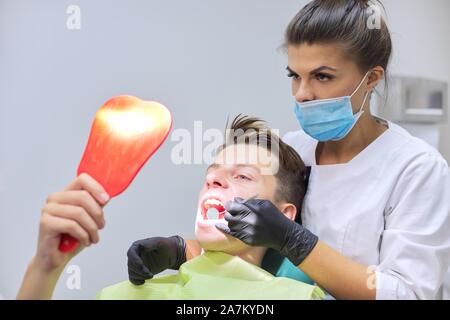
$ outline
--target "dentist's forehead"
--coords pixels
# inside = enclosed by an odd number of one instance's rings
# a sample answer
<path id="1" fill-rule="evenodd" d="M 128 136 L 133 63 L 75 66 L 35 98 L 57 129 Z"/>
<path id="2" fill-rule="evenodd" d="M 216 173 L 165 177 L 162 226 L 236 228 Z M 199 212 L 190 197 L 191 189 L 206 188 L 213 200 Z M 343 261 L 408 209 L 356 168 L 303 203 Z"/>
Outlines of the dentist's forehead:
<path id="1" fill-rule="evenodd" d="M 306 44 L 294 46 L 288 46 L 288 56 L 289 64 L 288 66 L 294 73 L 306 75 L 316 72 L 322 67 L 327 67 L 334 70 L 333 72 L 340 73 L 342 70 L 354 65 L 354 60 L 347 56 L 344 49 L 339 44 L 314 44 L 310 45 Z"/>

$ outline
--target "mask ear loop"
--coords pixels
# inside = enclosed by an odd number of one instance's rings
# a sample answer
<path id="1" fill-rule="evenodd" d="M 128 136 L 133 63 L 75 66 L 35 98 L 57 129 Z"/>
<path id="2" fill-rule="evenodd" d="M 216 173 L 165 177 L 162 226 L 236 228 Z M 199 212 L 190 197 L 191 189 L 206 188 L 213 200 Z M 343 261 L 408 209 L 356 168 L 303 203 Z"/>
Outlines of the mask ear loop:
<path id="1" fill-rule="evenodd" d="M 368 93 L 370 92 L 366 92 L 365 97 L 359 111 L 358 112 L 357 119 L 355 120 L 359 119 L 360 115 L 361 117 L 362 115 L 365 111 L 363 109 L 365 105 L 366 99 L 367 101 Z"/>
<path id="2" fill-rule="evenodd" d="M 356 113 L 358 118 L 364 113 L 363 109 L 365 105 L 369 92 L 368 90 L 365 94 L 364 99 L 359 111 Z M 350 97 L 354 97 L 353 96 L 360 88 L 370 71 L 368 71 L 363 78 L 358 86 L 351 95 Z"/>
<path id="3" fill-rule="evenodd" d="M 357 122 L 364 112 L 363 108 L 367 99 L 369 91 L 368 90 L 365 94 L 365 96 L 362 104 L 359 111 L 357 113 L 353 114 L 354 120 L 352 125 L 348 132 L 351 131 L 356 124 Z M 352 94 L 350 97 L 351 98 L 359 89 L 367 76 L 367 74 L 370 72 L 368 71 L 356 89 Z M 338 139 L 330 139 L 334 141 L 340 140 Z"/>
<path id="4" fill-rule="evenodd" d="M 350 96 L 350 97 L 354 97 L 353 96 L 360 88 L 366 78 L 370 71 L 369 71 L 364 75 L 363 79 L 362 79 L 357 87 Z"/>

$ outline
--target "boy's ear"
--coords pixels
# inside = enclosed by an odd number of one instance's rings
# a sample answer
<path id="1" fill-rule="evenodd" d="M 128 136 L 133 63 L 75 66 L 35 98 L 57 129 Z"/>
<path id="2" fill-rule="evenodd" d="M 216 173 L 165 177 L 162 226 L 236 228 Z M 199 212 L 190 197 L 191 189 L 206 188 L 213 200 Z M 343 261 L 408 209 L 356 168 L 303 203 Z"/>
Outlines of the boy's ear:
<path id="1" fill-rule="evenodd" d="M 288 218 L 294 222 L 297 214 L 297 210 L 296 206 L 290 203 L 285 203 L 280 206 L 280 211 Z"/>

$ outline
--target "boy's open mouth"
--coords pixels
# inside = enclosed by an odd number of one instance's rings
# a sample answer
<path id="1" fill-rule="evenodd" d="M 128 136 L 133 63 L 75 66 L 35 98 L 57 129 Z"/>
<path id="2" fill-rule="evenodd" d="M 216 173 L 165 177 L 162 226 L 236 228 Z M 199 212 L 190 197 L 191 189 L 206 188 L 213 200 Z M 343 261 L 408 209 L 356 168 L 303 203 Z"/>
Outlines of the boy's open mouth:
<path id="1" fill-rule="evenodd" d="M 201 210 L 202 216 L 204 220 L 215 219 L 224 219 L 224 217 L 226 210 L 223 203 L 218 199 L 216 198 L 210 197 L 212 198 L 208 198 L 204 201 L 203 202 L 201 206 Z"/>

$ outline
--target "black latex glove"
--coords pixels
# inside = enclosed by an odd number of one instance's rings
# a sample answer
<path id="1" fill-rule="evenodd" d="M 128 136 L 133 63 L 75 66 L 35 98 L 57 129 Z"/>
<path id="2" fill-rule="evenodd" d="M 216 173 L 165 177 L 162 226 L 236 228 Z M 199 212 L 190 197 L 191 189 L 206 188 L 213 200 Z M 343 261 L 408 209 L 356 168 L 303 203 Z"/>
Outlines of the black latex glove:
<path id="1" fill-rule="evenodd" d="M 160 237 L 155 237 L 136 241 L 132 244 L 127 253 L 128 259 L 128 269 L 129 279 L 133 284 L 138 285 L 144 284 L 145 280 L 153 278 L 153 276 L 167 269 L 179 270 L 180 265 L 187 261 L 185 252 L 186 246 L 184 239 L 178 236 L 173 236 L 168 238 Z"/>
<path id="2" fill-rule="evenodd" d="M 281 212 L 269 200 L 251 199 L 246 201 L 241 198 L 236 198 L 225 205 L 227 212 L 224 219 L 228 221 L 228 227 L 223 224 L 216 224 L 217 228 L 225 233 L 235 237 L 247 244 L 253 246 L 260 246 L 274 249 L 278 251 L 284 256 L 288 258 L 294 265 L 298 266 L 309 254 L 318 242 L 318 237 L 296 222 L 289 219 Z"/>

